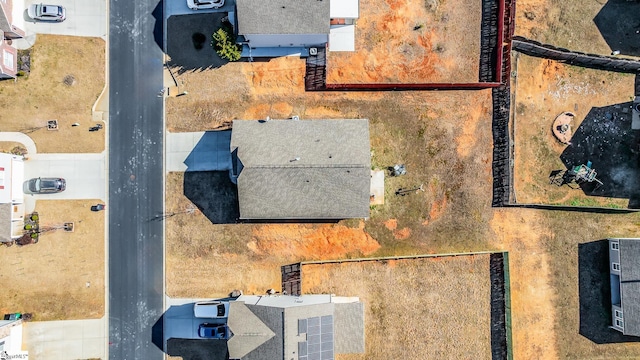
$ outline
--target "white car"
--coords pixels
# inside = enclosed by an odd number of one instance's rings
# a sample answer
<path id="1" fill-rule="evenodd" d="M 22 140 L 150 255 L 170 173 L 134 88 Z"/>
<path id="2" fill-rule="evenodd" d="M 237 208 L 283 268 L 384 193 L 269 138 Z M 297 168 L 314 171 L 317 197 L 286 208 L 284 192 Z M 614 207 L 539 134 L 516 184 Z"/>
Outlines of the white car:
<path id="1" fill-rule="evenodd" d="M 227 318 L 229 313 L 229 302 L 217 301 L 204 301 L 202 302 L 198 302 L 194 304 L 194 317 L 199 318 Z"/>
<path id="2" fill-rule="evenodd" d="M 187 0 L 187 5 L 190 9 L 194 10 L 205 9 L 215 9 L 219 8 L 223 6 L 225 1 L 223 0 Z"/>
<path id="3" fill-rule="evenodd" d="M 62 6 L 56 5 L 34 4 L 28 8 L 28 16 L 32 19 L 36 21 L 50 21 L 61 22 L 66 19 L 66 9 Z"/>

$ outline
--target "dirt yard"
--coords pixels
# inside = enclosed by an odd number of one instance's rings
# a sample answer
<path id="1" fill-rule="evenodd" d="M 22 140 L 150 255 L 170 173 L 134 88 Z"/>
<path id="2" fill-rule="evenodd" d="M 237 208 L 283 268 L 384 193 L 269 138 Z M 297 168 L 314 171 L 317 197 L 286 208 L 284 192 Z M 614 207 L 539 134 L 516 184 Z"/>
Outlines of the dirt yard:
<path id="1" fill-rule="evenodd" d="M 15 312 L 32 313 L 36 321 L 49 320 L 99 318 L 103 316 L 105 293 L 104 212 L 90 212 L 90 204 L 95 204 L 97 200 L 68 201 L 38 200 L 36 209 L 40 217 L 40 227 L 57 226 L 66 222 L 74 222 L 74 231 L 55 230 L 41 234 L 38 243 L 22 246 L 0 247 L 0 281 L 3 285 L 3 290 L 0 294 L 0 314 Z"/>
<path id="2" fill-rule="evenodd" d="M 363 0 L 360 4 L 360 18 L 356 21 L 356 52 L 329 52 L 327 60 L 327 83 L 401 83 L 478 82 L 480 47 L 481 1 L 471 0 L 389 0 L 382 1 Z"/>
<path id="3" fill-rule="evenodd" d="M 518 0 L 516 18 L 515 34 L 560 47 L 582 52 L 604 55 L 611 55 L 612 51 L 618 50 L 622 56 L 640 56 L 640 47 L 638 43 L 638 26 L 636 14 L 640 11 L 640 3 L 631 1 L 599 0 L 584 1 L 546 0 Z"/>
<path id="4" fill-rule="evenodd" d="M 18 77 L 16 81 L 0 81 L 0 130 L 5 131 L 13 131 L 26 133 L 35 141 L 38 152 L 55 153 L 100 152 L 104 150 L 104 131 L 88 132 L 89 127 L 94 126 L 91 109 L 103 89 L 105 81 L 105 42 L 98 38 L 89 38 L 45 35 L 40 35 L 31 52 L 31 71 L 29 77 Z M 46 130 L 47 120 L 58 119 L 58 131 Z M 79 123 L 81 126 L 71 127 L 72 123 Z"/>
<path id="5" fill-rule="evenodd" d="M 335 294 L 345 296 L 358 296 L 365 305 L 365 335 L 366 353 L 356 355 L 339 355 L 336 359 L 388 359 L 391 353 L 395 358 L 410 359 L 422 358 L 435 359 L 486 359 L 491 357 L 490 324 L 491 310 L 490 299 L 489 255 L 415 259 L 407 260 L 391 260 L 383 262 L 365 262 L 334 264 L 310 264 L 302 266 L 302 294 Z"/>
<path id="6" fill-rule="evenodd" d="M 553 204 L 587 206 L 628 207 L 630 195 L 635 198 L 638 186 L 630 183 L 631 177 L 625 180 L 616 178 L 624 172 L 620 164 L 630 162 L 628 171 L 633 171 L 633 155 L 628 148 L 619 148 L 615 145 L 633 139 L 630 127 L 630 101 L 633 97 L 634 87 L 634 76 L 580 68 L 520 54 L 513 58 L 517 60 L 517 79 L 512 88 L 514 101 L 515 131 L 515 172 L 514 179 L 517 203 Z M 550 174 L 556 170 L 562 170 L 588 162 L 592 161 L 604 185 L 594 192 L 597 196 L 588 196 L 580 189 L 571 189 L 568 185 L 558 186 L 550 184 Z M 564 111 L 574 113 L 572 144 L 568 146 L 559 142 L 552 134 L 553 120 Z"/>

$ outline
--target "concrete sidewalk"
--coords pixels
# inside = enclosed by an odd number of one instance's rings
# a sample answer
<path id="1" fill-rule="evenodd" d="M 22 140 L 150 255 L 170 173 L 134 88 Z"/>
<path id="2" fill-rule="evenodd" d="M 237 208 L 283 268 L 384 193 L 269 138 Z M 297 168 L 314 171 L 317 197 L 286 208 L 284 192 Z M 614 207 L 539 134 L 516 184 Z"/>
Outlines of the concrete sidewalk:
<path id="1" fill-rule="evenodd" d="M 166 161 L 165 172 L 177 171 L 179 172 L 186 171 L 226 171 L 232 168 L 230 148 L 231 135 L 231 131 L 226 130 L 224 131 L 190 132 L 182 133 L 173 133 L 167 132 L 166 139 Z"/>
<path id="2" fill-rule="evenodd" d="M 108 338 L 105 329 L 105 318 L 100 319 L 29 322 L 23 323 L 23 348 L 29 352 L 29 357 L 35 359 L 52 359 L 63 360 L 96 358 L 101 359 L 107 359 Z"/>
<path id="3" fill-rule="evenodd" d="M 19 132 L 0 132 L 0 141 L 14 142 L 18 142 L 24 145 L 29 155 L 33 155 L 37 153 L 35 142 L 27 135 L 23 133 Z"/>

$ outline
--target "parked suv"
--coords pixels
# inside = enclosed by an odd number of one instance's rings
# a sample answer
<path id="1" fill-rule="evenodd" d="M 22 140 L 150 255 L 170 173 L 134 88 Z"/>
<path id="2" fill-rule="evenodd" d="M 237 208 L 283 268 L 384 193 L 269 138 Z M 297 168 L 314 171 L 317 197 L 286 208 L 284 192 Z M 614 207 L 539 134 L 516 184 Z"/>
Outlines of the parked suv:
<path id="1" fill-rule="evenodd" d="M 199 337 L 203 338 L 224 339 L 229 339 L 229 331 L 227 325 L 217 324 L 204 323 L 199 326 L 198 333 Z"/>
<path id="2" fill-rule="evenodd" d="M 25 193 L 26 192 L 34 194 L 41 194 L 56 193 L 64 191 L 66 188 L 66 183 L 65 179 L 61 178 L 35 178 L 28 180 Z"/>
<path id="3" fill-rule="evenodd" d="M 187 0 L 187 5 L 190 9 L 194 10 L 207 9 L 217 9 L 223 6 L 225 2 L 224 0 Z"/>
<path id="4" fill-rule="evenodd" d="M 229 302 L 213 301 L 195 302 L 194 309 L 194 316 L 197 318 L 227 318 L 229 310 Z"/>
<path id="5" fill-rule="evenodd" d="M 27 9 L 28 16 L 32 19 L 36 21 L 50 21 L 61 22 L 66 19 L 66 10 L 63 6 L 55 5 L 37 4 L 33 4 Z"/>

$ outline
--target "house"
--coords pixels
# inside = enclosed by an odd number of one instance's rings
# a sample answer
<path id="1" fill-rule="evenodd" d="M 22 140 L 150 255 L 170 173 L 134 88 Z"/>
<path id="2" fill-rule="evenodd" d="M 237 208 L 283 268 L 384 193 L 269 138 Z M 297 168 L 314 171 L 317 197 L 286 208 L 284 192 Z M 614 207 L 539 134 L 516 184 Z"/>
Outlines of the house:
<path id="1" fill-rule="evenodd" d="M 640 261 L 640 239 L 626 239 L 609 239 L 609 267 L 611 283 L 612 323 L 612 328 L 621 332 L 626 335 L 636 336 L 640 336 Z"/>
<path id="2" fill-rule="evenodd" d="M 0 359 L 17 359 L 28 358 L 28 352 L 22 350 L 22 322 L 21 318 L 16 320 L 0 320 Z"/>
<path id="3" fill-rule="evenodd" d="M 0 153 L 0 243 L 7 242 L 11 242 L 21 237 L 23 233 L 25 208 L 23 203 L 24 201 L 23 185 L 24 179 L 24 166 L 23 157 L 11 154 Z"/>
<path id="4" fill-rule="evenodd" d="M 363 353 L 365 349 L 364 336 L 364 306 L 358 298 L 338 297 L 331 295 L 313 295 L 291 296 L 287 295 L 251 296 L 243 295 L 230 302 L 228 318 L 219 321 L 225 321 L 231 334 L 229 340 L 211 340 L 219 350 L 211 353 L 222 354 L 228 353 L 228 360 L 261 360 L 265 359 L 278 360 L 333 360 L 336 354 Z"/>
<path id="5" fill-rule="evenodd" d="M 302 220 L 323 219 L 367 218 L 369 214 L 370 190 L 370 147 L 368 123 L 367 119 L 345 120 L 294 120 L 234 121 L 230 147 L 232 158 L 231 180 L 237 184 L 240 218 L 261 220 L 294 219 Z"/>
<path id="6" fill-rule="evenodd" d="M 18 57 L 16 48 L 12 44 L 13 40 L 21 38 L 25 36 L 25 32 L 13 24 L 12 13 L 12 0 L 0 0 L 0 79 L 5 79 L 14 78 L 18 72 L 17 63 Z"/>
<path id="7" fill-rule="evenodd" d="M 358 0 L 236 0 L 238 42 L 243 45 L 242 57 L 273 57 L 291 55 L 309 56 L 311 49 L 323 48 L 327 47 L 331 51 L 355 51 L 355 22 L 359 16 L 359 5 Z"/>

